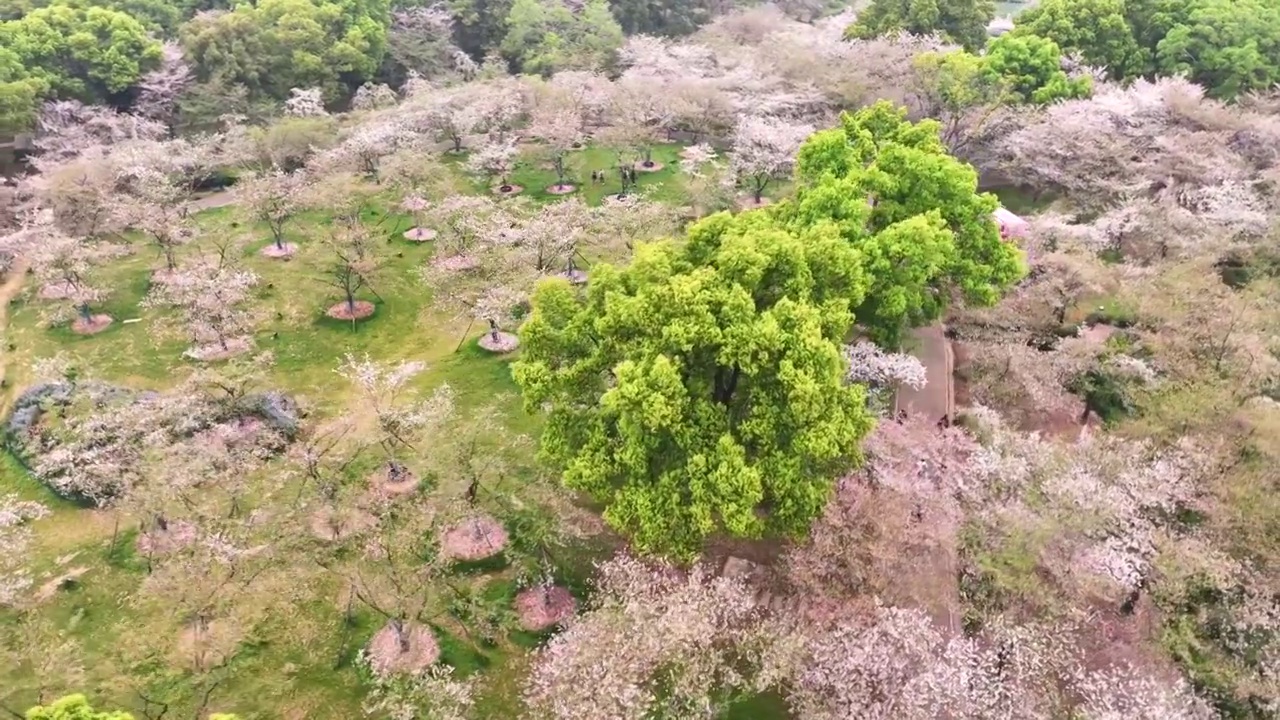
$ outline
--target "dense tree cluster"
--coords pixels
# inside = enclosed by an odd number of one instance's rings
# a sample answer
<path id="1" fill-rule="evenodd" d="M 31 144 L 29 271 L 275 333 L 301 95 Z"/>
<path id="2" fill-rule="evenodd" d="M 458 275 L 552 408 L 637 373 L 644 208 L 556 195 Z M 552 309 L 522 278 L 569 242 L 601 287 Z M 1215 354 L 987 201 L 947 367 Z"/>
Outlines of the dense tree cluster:
<path id="1" fill-rule="evenodd" d="M 990 42 L 980 32 L 989 2 L 872 2 L 857 19 L 825 0 L 794 0 L 737 11 L 727 3 L 463 0 L 415 6 L 297 0 L 179 4 L 0 1 L 0 105 L 11 123 L 35 109 L 31 174 L 0 189 L 4 390 L 15 393 L 4 442 L 20 463 L 0 467 L 0 704 L 33 717 L 129 719 L 92 706 L 126 707 L 136 717 L 288 714 L 418 718 L 853 718 L 1272 718 L 1280 709 L 1277 385 L 1280 93 L 1268 89 L 1267 1 L 1248 18 L 1212 0 L 1047 0 Z M 127 59 L 95 39 L 118 31 Z"/>

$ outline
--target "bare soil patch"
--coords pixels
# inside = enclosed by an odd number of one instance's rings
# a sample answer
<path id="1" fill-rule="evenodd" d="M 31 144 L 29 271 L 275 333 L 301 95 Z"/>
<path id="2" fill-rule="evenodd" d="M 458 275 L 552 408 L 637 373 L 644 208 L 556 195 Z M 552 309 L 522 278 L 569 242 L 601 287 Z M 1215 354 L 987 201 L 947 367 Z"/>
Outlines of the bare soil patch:
<path id="1" fill-rule="evenodd" d="M 110 315 L 102 314 L 96 314 L 87 319 L 80 315 L 78 315 L 71 325 L 71 330 L 75 333 L 81 335 L 91 335 L 99 333 L 103 331 L 112 324 L 113 320 Z"/>
<path id="2" fill-rule="evenodd" d="M 403 636 L 407 643 L 407 650 L 401 636 L 392 623 L 388 623 L 371 638 L 368 647 L 368 655 L 373 671 L 383 677 L 396 674 L 416 673 L 426 669 L 439 660 L 440 649 L 432 631 L 429 627 L 415 623 L 404 623 Z"/>
<path id="3" fill-rule="evenodd" d="M 421 481 L 418 475 L 407 468 L 401 466 L 398 471 L 394 470 L 390 464 L 386 464 L 370 477 L 370 484 L 379 495 L 387 497 L 394 497 L 401 496 L 414 492 Z"/>
<path id="4" fill-rule="evenodd" d="M 577 601 L 567 588 L 553 585 L 540 585 L 520 593 L 516 596 L 514 604 L 522 628 L 529 631 L 538 632 L 559 624 L 571 617 L 577 610 Z"/>
<path id="5" fill-rule="evenodd" d="M 517 336 L 511 333 L 499 331 L 500 332 L 487 332 L 478 339 L 478 346 L 487 351 L 494 353 L 507 353 L 515 350 L 519 345 L 519 340 Z"/>
<path id="6" fill-rule="evenodd" d="M 748 195 L 739 199 L 737 206 L 742 210 L 747 210 L 763 208 L 771 204 L 773 201 L 766 197 L 761 197 L 758 203 L 753 196 Z"/>
<path id="7" fill-rule="evenodd" d="M 1113 335 L 1119 330 L 1114 326 L 1102 323 L 1099 323 L 1082 328 L 1079 336 L 1091 345 L 1102 345 Z"/>
<path id="8" fill-rule="evenodd" d="M 252 349 L 251 338 L 247 337 L 234 338 L 226 341 L 225 346 L 221 343 L 212 343 L 191 348 L 184 352 L 184 356 L 203 362 L 213 362 L 228 359 L 246 353 Z"/>
<path id="9" fill-rule="evenodd" d="M 293 243 L 286 243 L 281 246 L 277 246 L 274 242 L 261 249 L 260 254 L 268 258 L 288 260 L 297 252 L 297 245 Z"/>
<path id="10" fill-rule="evenodd" d="M 557 195 L 564 195 L 576 192 L 577 186 L 572 184 L 554 184 L 544 189 L 548 194 Z"/>
<path id="11" fill-rule="evenodd" d="M 167 268 L 163 268 L 158 270 L 153 271 L 151 277 L 151 282 L 154 284 L 167 284 L 173 280 L 174 271 Z"/>
<path id="12" fill-rule="evenodd" d="M 70 297 L 74 288 L 72 284 L 65 281 L 47 284 L 41 287 L 38 292 L 38 298 L 48 300 L 60 300 Z"/>
<path id="13" fill-rule="evenodd" d="M 512 196 L 520 194 L 524 190 L 523 186 L 512 184 L 504 185 L 495 186 L 492 191 L 495 194 L 502 196 Z"/>
<path id="14" fill-rule="evenodd" d="M 563 271 L 560 275 L 568 280 L 575 285 L 581 285 L 586 284 L 588 280 L 588 275 L 584 270 L 576 269 Z"/>
<path id="15" fill-rule="evenodd" d="M 422 227 L 415 227 L 405 232 L 403 235 L 405 239 L 415 242 L 426 242 L 435 239 L 438 233 L 434 229 Z"/>
<path id="16" fill-rule="evenodd" d="M 645 173 L 653 173 L 661 171 L 665 168 L 665 164 L 651 160 L 648 164 L 642 161 L 634 163 L 634 171 Z"/>
<path id="17" fill-rule="evenodd" d="M 78 581 L 80 577 L 89 571 L 89 567 L 77 566 L 43 583 L 36 591 L 34 597 L 37 604 L 49 601 L 56 595 L 58 591 Z"/>
<path id="18" fill-rule="evenodd" d="M 345 302 L 338 303 L 332 306 L 326 311 L 326 315 L 331 318 L 342 320 L 358 320 L 367 318 L 373 315 L 376 309 L 372 302 L 362 300 L 358 300 L 350 305 Z"/>
<path id="19" fill-rule="evenodd" d="M 439 269 L 449 271 L 463 271 L 475 269 L 479 266 L 479 262 L 473 256 L 463 254 L 445 257 L 433 260 L 433 265 Z"/>
<path id="20" fill-rule="evenodd" d="M 475 561 L 485 559 L 502 552 L 508 542 L 507 532 L 500 522 L 488 515 L 478 515 L 467 519 L 445 531 L 441 539 L 441 554 L 446 558 L 465 561 Z"/>
<path id="21" fill-rule="evenodd" d="M 372 528 L 377 523 L 377 519 L 372 514 L 362 510 L 339 512 L 327 507 L 315 511 L 312 515 L 309 525 L 313 535 L 319 539 L 328 542 L 335 542 L 344 540 L 359 532 Z"/>

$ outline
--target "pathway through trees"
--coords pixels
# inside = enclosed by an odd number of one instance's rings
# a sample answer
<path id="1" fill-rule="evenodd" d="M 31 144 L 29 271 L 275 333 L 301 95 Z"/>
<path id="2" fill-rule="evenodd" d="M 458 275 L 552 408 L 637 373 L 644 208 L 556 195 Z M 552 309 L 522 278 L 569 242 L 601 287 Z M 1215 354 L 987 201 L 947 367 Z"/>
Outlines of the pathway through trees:
<path id="1" fill-rule="evenodd" d="M 911 334 L 913 348 L 912 352 L 926 368 L 926 384 L 920 391 L 905 387 L 899 391 L 897 397 L 897 408 L 912 414 L 922 414 L 933 420 L 953 416 L 955 403 L 953 382 L 954 354 L 942 324 L 914 329 Z"/>

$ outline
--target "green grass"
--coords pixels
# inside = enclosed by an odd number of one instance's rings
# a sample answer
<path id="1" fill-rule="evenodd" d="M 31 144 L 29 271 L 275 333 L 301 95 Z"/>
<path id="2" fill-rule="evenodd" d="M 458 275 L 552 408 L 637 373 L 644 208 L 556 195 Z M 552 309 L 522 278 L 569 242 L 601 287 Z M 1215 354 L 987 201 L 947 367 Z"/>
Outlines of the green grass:
<path id="1" fill-rule="evenodd" d="M 495 405 L 508 431 L 536 436 L 540 420 L 524 412 L 509 368 L 512 358 L 491 356 L 474 345 L 482 329 L 435 311 L 416 269 L 432 256 L 432 245 L 406 242 L 399 238 L 409 219 L 395 214 L 380 226 L 386 233 L 385 264 L 367 299 L 376 302 L 376 315 L 355 325 L 326 318 L 323 311 L 341 298 L 321 281 L 329 261 L 320 242 L 329 219 L 321 213 L 304 214 L 287 232 L 300 249 L 291 261 L 272 260 L 257 254 L 269 241 L 265 228 L 243 224 L 235 207 L 205 211 L 196 218 L 206 237 L 244 238 L 243 263 L 262 278 L 252 303 L 259 315 L 255 345 L 275 356 L 267 384 L 297 397 L 316 420 L 336 416 L 351 404 L 352 392 L 334 370 L 348 352 L 384 361 L 423 360 L 429 368 L 414 380 L 420 391 L 450 384 L 462 412 Z M 88 570 L 72 588 L 54 593 L 32 616 L 44 624 L 44 642 L 53 643 L 59 634 L 79 644 L 83 676 L 76 677 L 59 665 L 43 682 L 54 693 L 85 691 L 100 705 L 139 711 L 134 679 L 172 693 L 175 713 L 191 706 L 195 676 L 163 669 L 164 661 L 133 665 L 131 647 L 168 638 L 179 621 L 161 607 L 137 607 L 130 601 L 146 578 L 146 564 L 133 551 L 136 534 L 131 517 L 113 512 L 83 509 L 55 497 L 9 454 L 0 454 L 0 492 L 45 502 L 55 512 L 35 524 L 37 584 L 74 566 Z M 360 718 L 365 683 L 352 663 L 359 649 L 382 624 L 381 618 L 363 609 L 344 620 L 337 577 L 307 568 L 291 596 L 283 597 L 239 648 L 213 698 L 213 709 L 240 713 L 243 718 Z M 98 282 L 114 291 L 96 310 L 110 313 L 117 321 L 98 336 L 82 337 L 48 323 L 51 303 L 37 299 L 29 286 L 10 308 L 8 335 L 6 406 L 33 380 L 32 361 L 64 352 L 85 376 L 138 388 L 164 389 L 178 383 L 195 365 L 181 356 L 188 343 L 171 312 L 139 308 L 160 258 L 141 238 L 132 238 L 133 253 L 99 269 Z M 439 626 L 444 661 L 476 679 L 479 716 L 506 719 L 519 714 L 519 686 L 529 651 L 543 639 L 517 632 L 495 646 L 478 648 L 457 633 L 452 621 Z M 580 196 L 593 205 L 618 189 L 613 152 L 589 147 L 570 159 Z M 659 145 L 652 156 L 664 169 L 639 176 L 640 189 L 655 200 L 683 203 L 676 145 Z M 585 598 L 593 559 L 609 548 L 599 544 L 556 549 L 557 578 Z M 25 665 L 0 669 L 0 703 L 21 709 L 34 702 L 42 673 Z M 544 190 L 556 180 L 530 150 L 513 179 L 536 201 L 554 201 Z M 494 597 L 514 597 L 516 568 L 482 567 L 465 576 Z M 539 475 L 529 446 L 509 459 L 512 488 Z M 733 713 L 735 718 L 777 718 L 781 715 L 754 701 Z M 17 616 L 0 611 L 0 634 L 16 629 Z M 609 183 L 591 184 L 590 171 L 609 169 Z M 180 262 L 199 250 L 200 240 L 180 252 Z M 400 200 L 387 193 L 379 200 L 387 207 Z"/>

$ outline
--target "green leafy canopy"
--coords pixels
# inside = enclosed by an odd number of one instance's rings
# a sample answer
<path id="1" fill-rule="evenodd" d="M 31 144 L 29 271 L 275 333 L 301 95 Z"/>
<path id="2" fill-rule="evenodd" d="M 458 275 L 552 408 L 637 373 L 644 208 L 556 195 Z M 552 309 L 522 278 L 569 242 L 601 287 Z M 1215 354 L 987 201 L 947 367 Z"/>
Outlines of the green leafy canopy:
<path id="1" fill-rule="evenodd" d="M 535 292 L 532 315 L 521 330 L 524 353 L 512 370 L 530 409 L 551 408 L 542 444 L 542 457 L 563 469 L 566 486 L 592 495 L 606 504 L 605 518 L 643 552 L 689 558 L 714 531 L 755 538 L 766 532 L 801 533 L 825 505 L 834 477 L 857 464 L 859 441 L 871 428 L 863 387 L 846 385 L 840 341 L 852 323 L 851 307 L 861 302 L 867 283 L 858 252 L 827 225 L 791 234 L 764 213 L 716 214 L 692 226 L 684 243 L 669 240 L 639 247 L 627 268 L 596 265 L 584 297 L 563 280 L 544 281 Z"/>

